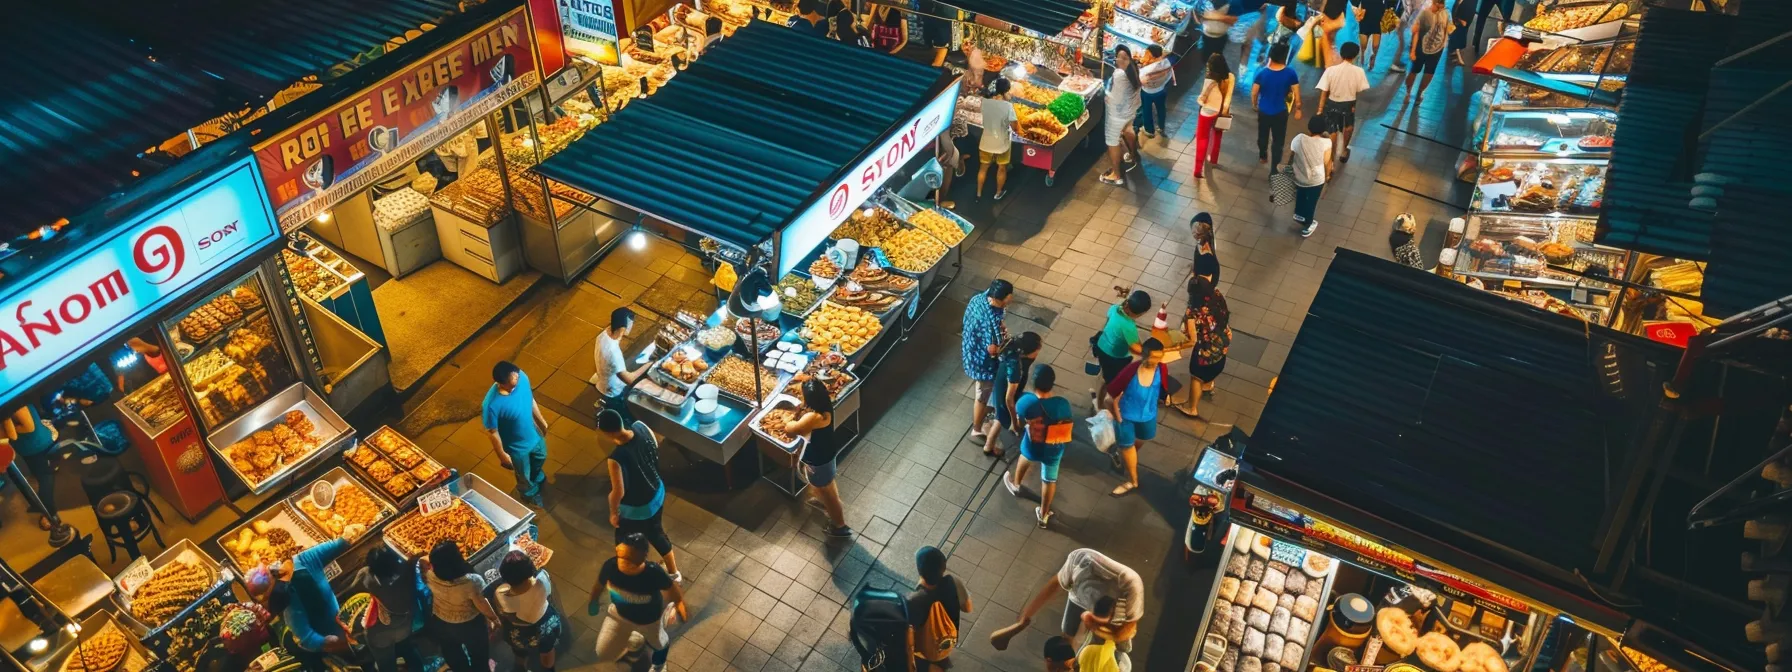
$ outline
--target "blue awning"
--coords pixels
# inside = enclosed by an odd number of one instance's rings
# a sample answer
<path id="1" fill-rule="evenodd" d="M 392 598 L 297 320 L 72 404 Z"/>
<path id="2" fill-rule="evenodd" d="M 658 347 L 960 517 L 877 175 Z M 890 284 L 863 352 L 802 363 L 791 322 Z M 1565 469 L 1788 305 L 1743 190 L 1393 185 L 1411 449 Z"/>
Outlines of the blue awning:
<path id="1" fill-rule="evenodd" d="M 946 4 L 974 13 L 1017 25 L 1047 35 L 1058 35 L 1075 23 L 1089 9 L 1090 3 L 1079 0 L 941 0 Z"/>
<path id="2" fill-rule="evenodd" d="M 734 246 L 746 248 L 767 239 L 795 217 L 881 139 L 911 117 L 953 79 L 944 71 L 872 51 L 757 21 L 719 43 L 650 98 L 636 101 L 535 168 L 544 176 Z"/>

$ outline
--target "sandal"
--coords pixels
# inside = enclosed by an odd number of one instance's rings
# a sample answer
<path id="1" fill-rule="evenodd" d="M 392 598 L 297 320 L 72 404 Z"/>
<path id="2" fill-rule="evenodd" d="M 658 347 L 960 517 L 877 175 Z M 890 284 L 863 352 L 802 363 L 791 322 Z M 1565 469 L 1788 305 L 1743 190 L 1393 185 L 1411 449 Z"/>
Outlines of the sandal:
<path id="1" fill-rule="evenodd" d="M 1191 413 L 1185 408 L 1181 406 L 1175 406 L 1174 408 L 1183 415 L 1189 418 L 1201 421 L 1205 421 L 1208 419 L 1198 413 Z"/>
<path id="2" fill-rule="evenodd" d="M 1138 486 L 1130 483 L 1126 483 L 1109 492 L 1110 496 L 1117 498 L 1127 496 L 1137 492 Z"/>

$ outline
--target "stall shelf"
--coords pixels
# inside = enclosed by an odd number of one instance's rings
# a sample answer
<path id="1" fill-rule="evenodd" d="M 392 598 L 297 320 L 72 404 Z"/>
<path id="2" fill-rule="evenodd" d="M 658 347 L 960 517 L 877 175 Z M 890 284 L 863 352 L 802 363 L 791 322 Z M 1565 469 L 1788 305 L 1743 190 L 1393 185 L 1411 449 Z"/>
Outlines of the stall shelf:
<path id="1" fill-rule="evenodd" d="M 1495 109 L 1598 107 L 1612 109 L 1617 109 L 1620 92 L 1627 81 L 1626 77 L 1567 74 L 1560 75 L 1520 72 L 1499 68 L 1495 70 L 1496 76 L 1503 75 L 1497 84 L 1491 105 Z"/>
<path id="2" fill-rule="evenodd" d="M 282 261 L 303 295 L 329 310 L 358 331 L 384 346 L 386 340 L 365 274 L 351 262 L 302 231 L 289 236 L 291 242 L 281 255 Z M 403 245 L 396 245 L 390 249 L 401 251 L 411 248 Z M 421 213 L 428 213 L 428 208 L 424 207 Z M 429 243 L 436 244 L 432 236 Z"/>

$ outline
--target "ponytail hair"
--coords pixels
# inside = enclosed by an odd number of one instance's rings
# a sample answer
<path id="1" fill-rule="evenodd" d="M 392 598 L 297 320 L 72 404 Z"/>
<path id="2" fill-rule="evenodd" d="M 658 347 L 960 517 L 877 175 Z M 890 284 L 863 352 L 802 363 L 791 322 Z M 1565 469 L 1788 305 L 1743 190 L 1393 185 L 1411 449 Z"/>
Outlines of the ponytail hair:
<path id="1" fill-rule="evenodd" d="M 1001 357 L 1016 357 L 1038 351 L 1042 344 L 1041 337 L 1035 332 L 1027 331 L 1012 339 L 1005 344 L 1001 352 Z"/>

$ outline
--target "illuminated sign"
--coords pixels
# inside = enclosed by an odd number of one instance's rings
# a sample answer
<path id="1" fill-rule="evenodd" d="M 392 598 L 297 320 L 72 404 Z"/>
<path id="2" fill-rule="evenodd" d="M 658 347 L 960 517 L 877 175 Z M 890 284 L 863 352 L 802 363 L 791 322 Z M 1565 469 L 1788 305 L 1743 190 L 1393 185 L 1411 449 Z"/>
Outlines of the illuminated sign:
<path id="1" fill-rule="evenodd" d="M 615 66 L 619 64 L 619 38 L 618 17 L 613 0 L 556 0 L 563 44 L 568 53 L 590 58 L 602 64 Z"/>
<path id="2" fill-rule="evenodd" d="M 251 160 L 246 158 L 233 167 L 176 195 L 161 207 L 93 241 L 36 284 L 19 287 L 0 302 L 0 398 L 12 398 L 87 352 L 118 337 L 122 332 L 279 235 Z"/>
<path id="3" fill-rule="evenodd" d="M 896 170 L 930 146 L 930 142 L 951 124 L 960 82 L 955 81 L 913 117 L 906 122 L 890 137 L 866 155 L 820 198 L 784 227 L 780 235 L 778 278 L 789 272 L 874 192 L 886 182 Z"/>

